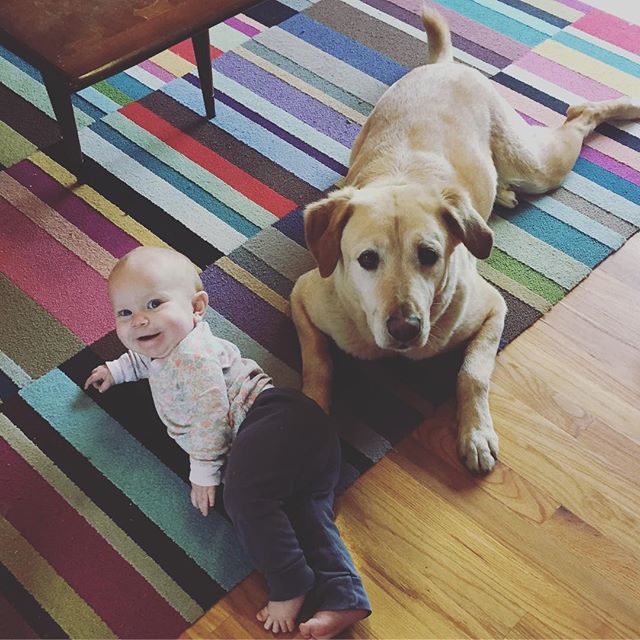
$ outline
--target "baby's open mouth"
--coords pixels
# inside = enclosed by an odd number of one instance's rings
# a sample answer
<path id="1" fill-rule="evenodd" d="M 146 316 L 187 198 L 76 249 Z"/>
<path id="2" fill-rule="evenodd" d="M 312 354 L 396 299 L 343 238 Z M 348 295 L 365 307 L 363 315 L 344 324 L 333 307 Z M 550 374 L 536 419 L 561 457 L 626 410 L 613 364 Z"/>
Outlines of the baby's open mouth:
<path id="1" fill-rule="evenodd" d="M 159 333 L 155 333 L 157 334 L 152 334 L 144 336 L 139 337 L 138 340 L 141 341 L 148 341 L 152 340 L 161 334 Z"/>

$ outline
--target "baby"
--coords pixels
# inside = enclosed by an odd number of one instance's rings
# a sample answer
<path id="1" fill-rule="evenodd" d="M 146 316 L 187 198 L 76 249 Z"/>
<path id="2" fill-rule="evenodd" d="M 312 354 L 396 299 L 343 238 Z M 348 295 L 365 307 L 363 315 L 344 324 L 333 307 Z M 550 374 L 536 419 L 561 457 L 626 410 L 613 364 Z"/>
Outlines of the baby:
<path id="1" fill-rule="evenodd" d="M 241 541 L 257 569 L 266 576 L 270 601 L 257 614 L 257 619 L 274 633 L 292 631 L 305 598 L 312 598 L 314 615 L 298 627 L 305 638 L 333 637 L 371 612 L 368 596 L 334 522 L 332 506 L 339 473 L 340 448 L 334 425 L 318 405 L 298 391 L 275 388 L 256 362 L 243 358 L 234 344 L 214 336 L 203 320 L 209 298 L 193 265 L 186 257 L 170 249 L 139 247 L 118 261 L 108 279 L 108 289 L 116 320 L 117 335 L 129 351 L 116 360 L 95 368 L 84 384 L 104 392 L 114 384 L 148 378 L 155 406 L 171 437 L 190 455 L 191 502 L 205 517 L 215 502 L 217 489 L 224 474 L 224 504 Z"/>

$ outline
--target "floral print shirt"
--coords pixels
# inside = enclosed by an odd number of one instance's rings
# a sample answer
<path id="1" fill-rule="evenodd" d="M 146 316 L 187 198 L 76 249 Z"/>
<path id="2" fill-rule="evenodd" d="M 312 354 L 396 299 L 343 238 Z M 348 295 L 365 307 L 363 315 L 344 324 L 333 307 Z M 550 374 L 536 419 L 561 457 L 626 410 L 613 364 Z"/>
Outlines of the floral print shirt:
<path id="1" fill-rule="evenodd" d="M 201 321 L 193 329 L 166 358 L 153 360 L 130 350 L 116 360 L 106 363 L 116 384 L 148 378 L 156 409 L 169 434 L 190 456 L 190 482 L 204 486 L 220 485 L 222 467 L 227 453 L 242 421 L 260 392 L 273 386 L 270 378 L 254 360 L 243 358 L 235 345 L 213 335 L 206 321 Z"/>

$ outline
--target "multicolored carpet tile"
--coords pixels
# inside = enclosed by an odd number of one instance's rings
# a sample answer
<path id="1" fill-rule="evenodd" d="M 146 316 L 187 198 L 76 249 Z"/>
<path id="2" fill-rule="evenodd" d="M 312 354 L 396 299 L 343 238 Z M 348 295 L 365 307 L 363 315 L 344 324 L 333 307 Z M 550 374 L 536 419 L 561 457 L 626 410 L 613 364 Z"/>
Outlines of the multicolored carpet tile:
<path id="1" fill-rule="evenodd" d="M 304 245 L 301 210 L 334 186 L 346 172 L 350 147 L 364 120 L 386 87 L 426 59 L 426 46 L 419 16 L 421 0 L 271 0 L 211 30 L 218 115 L 205 121 L 198 79 L 188 41 L 78 95 L 75 106 L 88 171 L 82 185 L 61 164 L 57 129 L 37 72 L 7 51 L 0 51 L 0 320 L 0 627 L 3 637 L 175 637 L 251 571 L 220 504 L 207 520 L 198 516 L 189 503 L 185 459 L 157 419 L 146 383 L 122 385 L 102 395 L 80 388 L 92 367 L 121 353 L 106 296 L 105 278 L 116 260 L 138 244 L 173 246 L 198 265 L 212 302 L 207 318 L 214 330 L 264 365 L 281 385 L 299 386 L 299 352 L 287 299 L 296 277 L 314 265 Z M 450 22 L 457 60 L 481 70 L 529 123 L 551 125 L 561 123 L 568 103 L 640 93 L 640 21 L 602 0 L 442 0 L 437 4 Z M 496 209 L 491 221 L 497 244 L 480 269 L 502 291 L 510 308 L 503 343 L 515 339 L 640 227 L 640 122 L 600 126 L 562 187 L 549 195 L 524 199 L 515 211 Z M 338 353 L 336 400 L 344 453 L 342 490 L 419 423 L 429 407 L 451 391 L 459 354 L 417 365 L 391 361 L 363 364 Z"/>

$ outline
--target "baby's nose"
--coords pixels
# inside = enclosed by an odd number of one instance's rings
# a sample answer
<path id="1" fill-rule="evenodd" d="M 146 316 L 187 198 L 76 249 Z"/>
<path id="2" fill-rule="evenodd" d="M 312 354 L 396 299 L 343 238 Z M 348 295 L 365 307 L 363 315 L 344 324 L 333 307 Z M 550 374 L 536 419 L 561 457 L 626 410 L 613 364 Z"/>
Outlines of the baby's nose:
<path id="1" fill-rule="evenodd" d="M 133 323 L 136 327 L 145 325 L 148 323 L 148 319 L 145 313 L 136 313 L 133 317 Z"/>

